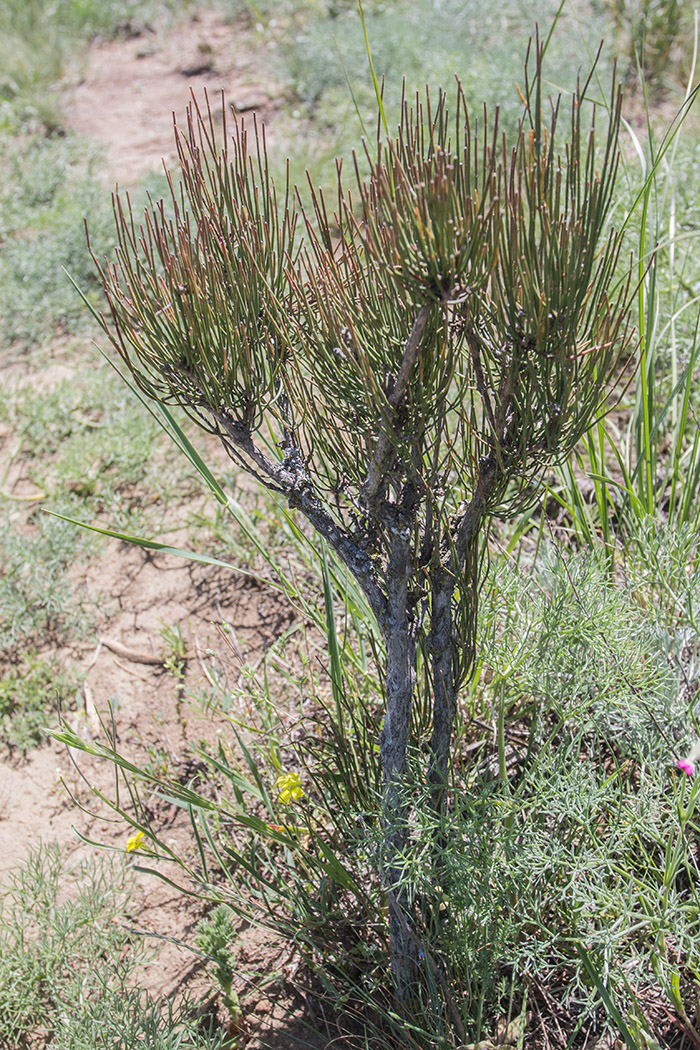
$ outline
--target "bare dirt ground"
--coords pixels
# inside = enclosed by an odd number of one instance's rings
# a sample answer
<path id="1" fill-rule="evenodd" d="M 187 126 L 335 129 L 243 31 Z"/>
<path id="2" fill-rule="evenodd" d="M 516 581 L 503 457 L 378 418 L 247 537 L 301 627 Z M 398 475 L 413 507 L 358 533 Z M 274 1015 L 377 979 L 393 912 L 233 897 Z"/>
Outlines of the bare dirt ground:
<path id="1" fill-rule="evenodd" d="M 224 620 L 233 626 L 240 649 L 251 662 L 292 622 L 292 610 L 280 604 L 274 593 L 226 572 L 131 548 L 107 539 L 101 553 L 82 572 L 81 586 L 104 611 L 93 641 L 54 655 L 73 662 L 86 674 L 77 709 L 67 721 L 84 735 L 100 734 L 98 715 L 115 703 L 119 746 L 125 754 L 162 756 L 171 771 L 188 773 L 189 742 L 217 732 L 186 699 L 186 693 L 207 685 L 200 655 L 206 648 L 222 648 L 216 624 Z M 252 30 L 226 23 L 218 13 L 206 12 L 166 32 L 155 32 L 94 47 L 80 78 L 66 86 L 65 109 L 69 126 L 105 147 L 104 182 L 130 185 L 174 159 L 172 112 L 182 115 L 193 91 L 201 101 L 205 87 L 215 106 L 221 107 L 220 91 L 238 112 L 253 113 L 273 125 L 280 89 L 259 74 L 261 58 L 245 42 Z M 58 842 L 69 854 L 90 851 L 79 836 L 123 848 L 131 831 L 123 822 L 108 822 L 89 785 L 110 794 L 114 777 L 106 765 L 51 743 L 26 756 L 0 760 L 0 880 L 38 842 Z M 293 975 L 295 965 L 288 948 L 256 930 L 244 932 L 239 958 L 246 1047 L 288 1048 L 298 1044 L 326 1046 L 322 1032 L 314 1042 L 308 1010 L 284 979 Z M 154 878 L 139 875 L 131 920 L 135 929 L 189 942 L 202 912 L 201 907 Z M 158 940 L 159 950 L 140 973 L 139 985 L 156 994 L 206 994 L 212 987 L 195 956 L 167 940 Z M 187 652 L 183 690 L 163 666 L 162 624 L 182 630 Z M 33 378 L 29 362 L 18 365 L 12 378 L 50 386 L 71 373 L 64 360 Z M 181 810 L 172 807 L 162 813 L 162 825 L 182 849 L 188 848 L 188 824 Z M 243 971 L 281 975 L 274 1000 L 243 975 Z M 31 485 L 19 465 L 6 482 L 15 497 L 31 497 Z"/>
<path id="2" fill-rule="evenodd" d="M 163 162 L 172 163 L 176 156 L 172 125 L 173 112 L 181 122 L 193 94 L 202 105 L 206 91 L 215 114 L 222 114 L 222 90 L 229 106 L 250 120 L 254 114 L 274 131 L 274 116 L 280 105 L 280 87 L 270 79 L 269 65 L 259 51 L 250 49 L 255 37 L 254 30 L 245 31 L 241 25 L 228 25 L 219 12 L 205 12 L 167 32 L 156 31 L 133 38 L 106 43 L 91 49 L 84 72 L 67 90 L 65 108 L 69 126 L 106 147 L 105 177 L 109 182 L 130 185 L 149 172 L 162 170 Z"/>

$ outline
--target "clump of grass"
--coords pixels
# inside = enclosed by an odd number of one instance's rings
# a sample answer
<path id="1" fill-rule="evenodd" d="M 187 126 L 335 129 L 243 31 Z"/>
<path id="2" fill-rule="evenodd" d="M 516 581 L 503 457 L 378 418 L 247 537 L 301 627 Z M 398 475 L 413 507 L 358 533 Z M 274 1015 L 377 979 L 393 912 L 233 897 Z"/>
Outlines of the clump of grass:
<path id="1" fill-rule="evenodd" d="M 176 1005 L 169 1001 L 161 1003 L 146 994 L 128 987 L 117 996 L 108 996 L 102 1003 L 90 1003 L 64 1018 L 57 1031 L 55 1050 L 120 1050 L 140 1046 L 153 1050 L 236 1050 L 240 1044 L 214 1017 L 198 1019 L 199 1004 L 183 999 Z"/>
<path id="2" fill-rule="evenodd" d="M 128 950 L 128 938 L 114 920 L 123 916 L 126 907 L 129 882 L 127 868 L 121 864 L 81 864 L 70 866 L 56 847 L 41 847 L 11 874 L 0 898 L 0 1044 L 7 1046 L 30 1045 L 42 1030 L 49 1031 L 83 1000 L 88 1001 L 122 987 L 124 971 L 133 968 L 133 961 L 122 964 L 121 955 Z"/>
<path id="3" fill-rule="evenodd" d="M 55 660 L 33 655 L 24 659 L 20 666 L 10 668 L 0 682 L 0 738 L 11 750 L 16 749 L 26 752 L 44 742 L 47 722 L 55 721 L 59 707 L 66 710 L 73 706 L 74 697 L 79 686 L 79 679 L 75 672 L 58 665 Z"/>
<path id="4" fill-rule="evenodd" d="M 223 1030 L 197 1022 L 189 1003 L 162 1003 L 130 986 L 144 953 L 131 944 L 126 919 L 132 887 L 128 867 L 118 861 L 69 863 L 56 846 L 36 849 L 9 877 L 6 887 L 0 893 L 0 1046 L 26 1048 L 50 1045 L 53 1050 L 112 1050 L 145 1045 L 151 1050 L 223 1050 L 229 1043 Z"/>
<path id="5" fill-rule="evenodd" d="M 626 126 L 627 144 L 616 189 L 615 221 L 625 224 L 627 240 L 635 249 L 638 285 L 633 316 L 636 332 L 636 349 L 628 364 L 629 385 L 616 405 L 602 405 L 600 416 L 568 461 L 554 467 L 549 496 L 561 507 L 555 511 L 548 499 L 538 524 L 542 531 L 547 517 L 553 518 L 574 544 L 595 549 L 601 542 L 607 551 L 610 569 L 636 546 L 638 531 L 646 531 L 650 520 L 672 523 L 680 532 L 686 525 L 695 532 L 700 524 L 700 439 L 696 407 L 700 390 L 698 305 L 700 286 L 694 201 L 699 172 L 697 130 L 692 112 L 698 96 L 694 65 L 687 72 L 686 87 L 673 87 L 678 109 L 672 122 L 661 129 L 651 92 L 644 91 L 644 128 L 633 118 Z M 696 45 L 693 62 L 697 60 L 697 30 L 688 36 Z M 669 5 L 652 5 L 660 11 Z"/>
<path id="6" fill-rule="evenodd" d="M 5 512 L 0 526 L 2 566 L 0 577 L 0 660 L 17 663 L 24 653 L 64 644 L 71 638 L 84 635 L 90 622 L 89 607 L 85 601 L 78 600 L 68 572 L 76 559 L 81 539 L 77 534 L 75 528 L 60 520 L 41 513 L 34 514 L 29 524 L 21 527 Z"/>

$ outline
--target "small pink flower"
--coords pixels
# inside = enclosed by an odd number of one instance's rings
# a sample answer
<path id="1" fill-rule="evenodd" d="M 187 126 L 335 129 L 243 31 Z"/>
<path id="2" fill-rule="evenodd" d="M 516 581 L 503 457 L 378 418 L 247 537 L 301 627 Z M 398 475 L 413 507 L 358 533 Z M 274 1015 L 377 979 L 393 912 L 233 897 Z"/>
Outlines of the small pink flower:
<path id="1" fill-rule="evenodd" d="M 684 772 L 689 776 L 694 775 L 695 771 L 695 767 L 693 763 L 688 759 L 681 759 L 677 761 L 677 769 L 682 772 Z"/>

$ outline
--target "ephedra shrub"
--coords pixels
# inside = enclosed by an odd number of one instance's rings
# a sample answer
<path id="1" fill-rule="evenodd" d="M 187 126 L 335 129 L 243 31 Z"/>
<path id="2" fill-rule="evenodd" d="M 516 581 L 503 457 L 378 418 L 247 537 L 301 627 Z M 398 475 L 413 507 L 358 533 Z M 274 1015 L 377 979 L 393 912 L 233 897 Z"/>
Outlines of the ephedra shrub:
<path id="1" fill-rule="evenodd" d="M 629 324 L 630 280 L 609 216 L 619 157 L 620 93 L 614 82 L 598 111 L 592 103 L 593 73 L 565 100 L 548 97 L 543 81 L 543 48 L 538 41 L 526 63 L 523 118 L 513 142 L 500 137 L 497 118 L 474 120 L 458 85 L 450 106 L 444 93 L 403 100 L 397 131 L 381 133 L 347 172 L 339 163 L 335 201 L 313 186 L 309 211 L 289 184 L 278 191 L 270 174 L 263 130 L 235 120 L 218 139 L 211 113 L 190 105 L 186 128 L 176 128 L 181 183 L 172 183 L 172 201 L 152 205 L 138 221 L 126 200 L 116 197 L 117 261 L 98 264 L 108 304 L 110 341 L 146 397 L 181 407 L 206 431 L 217 436 L 233 461 L 303 516 L 358 583 L 382 640 L 383 709 L 379 739 L 381 763 L 382 890 L 388 905 L 390 963 L 397 1002 L 410 1013 L 422 996 L 425 967 L 413 888 L 401 871 L 413 834 L 407 756 L 422 755 L 430 808 L 437 817 L 449 804 L 449 772 L 454 720 L 462 688 L 474 669 L 476 618 L 489 520 L 519 513 L 533 498 L 537 480 L 552 461 L 569 453 L 595 417 L 633 335 Z M 412 739 L 412 712 L 418 695 L 430 715 L 426 739 Z"/>

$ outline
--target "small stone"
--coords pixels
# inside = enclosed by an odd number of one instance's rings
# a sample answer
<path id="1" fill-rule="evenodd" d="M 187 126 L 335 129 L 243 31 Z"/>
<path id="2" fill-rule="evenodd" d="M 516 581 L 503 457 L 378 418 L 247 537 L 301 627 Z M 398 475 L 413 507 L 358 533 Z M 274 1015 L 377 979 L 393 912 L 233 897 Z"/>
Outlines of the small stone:
<path id="1" fill-rule="evenodd" d="M 232 106 L 235 112 L 246 112 L 263 107 L 268 101 L 268 96 L 263 92 L 251 92 L 251 93 L 234 98 L 232 102 Z"/>

